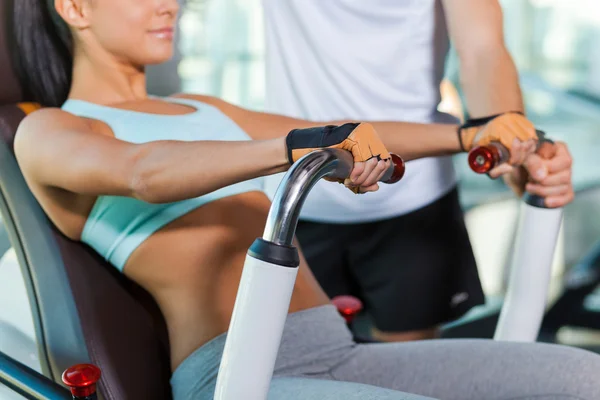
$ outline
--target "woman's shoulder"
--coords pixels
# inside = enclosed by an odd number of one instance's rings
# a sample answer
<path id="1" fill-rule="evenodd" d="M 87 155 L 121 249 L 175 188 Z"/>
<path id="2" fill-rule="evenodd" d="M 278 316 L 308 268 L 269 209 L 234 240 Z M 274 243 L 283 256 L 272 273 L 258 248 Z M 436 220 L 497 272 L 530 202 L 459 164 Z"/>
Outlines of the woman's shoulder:
<path id="1" fill-rule="evenodd" d="M 112 130 L 105 124 L 97 124 L 92 120 L 76 115 L 57 107 L 43 107 L 29 113 L 26 116 L 20 123 L 15 135 L 14 144 L 15 152 L 20 148 L 32 148 L 29 146 L 37 146 L 42 145 L 50 140 L 55 140 L 62 132 L 98 134 L 112 136 Z"/>
<path id="2" fill-rule="evenodd" d="M 16 138 L 20 138 L 33 136 L 48 132 L 61 127 L 83 124 L 83 119 L 77 116 L 63 110 L 57 107 L 41 107 L 26 113 L 26 116 L 19 125 L 16 135 Z"/>
<path id="3" fill-rule="evenodd" d="M 47 135 L 53 131 L 67 129 L 75 129 L 80 132 L 88 131 L 91 133 L 95 132 L 94 125 L 90 119 L 72 113 L 57 107 L 42 107 L 26 115 L 26 116 L 20 124 L 15 137 L 26 136 Z"/>

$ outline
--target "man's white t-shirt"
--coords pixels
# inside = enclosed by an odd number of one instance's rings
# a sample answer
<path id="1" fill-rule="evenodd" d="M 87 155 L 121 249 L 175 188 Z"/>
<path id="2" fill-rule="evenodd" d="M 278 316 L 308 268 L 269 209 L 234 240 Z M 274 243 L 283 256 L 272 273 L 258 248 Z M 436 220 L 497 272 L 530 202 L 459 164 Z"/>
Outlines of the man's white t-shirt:
<path id="1" fill-rule="evenodd" d="M 443 77 L 445 60 L 449 47 L 449 42 L 443 10 L 439 0 L 263 0 L 266 30 L 266 110 L 293 117 L 323 122 L 336 120 L 375 121 L 444 122 L 455 123 L 454 117 L 436 111 L 440 100 L 439 86 Z M 301 219 L 323 222 L 356 223 L 389 218 L 405 214 L 423 207 L 440 198 L 457 184 L 451 157 L 418 159 L 407 163 L 404 179 L 393 185 L 380 184 L 379 192 L 356 196 L 342 185 L 321 180 L 308 196 L 301 213 Z M 281 180 L 283 173 L 267 178 L 267 192 L 272 196 Z"/>

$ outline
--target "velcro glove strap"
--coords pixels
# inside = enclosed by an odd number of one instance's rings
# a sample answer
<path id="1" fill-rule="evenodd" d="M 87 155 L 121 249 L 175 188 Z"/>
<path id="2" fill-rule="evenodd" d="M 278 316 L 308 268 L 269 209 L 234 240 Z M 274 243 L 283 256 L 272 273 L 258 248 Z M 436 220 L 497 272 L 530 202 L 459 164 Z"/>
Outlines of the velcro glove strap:
<path id="1" fill-rule="evenodd" d="M 374 157 L 384 160 L 391 159 L 390 155 L 372 125 L 367 123 L 348 123 L 338 126 L 331 125 L 320 127 L 292 130 L 287 136 L 286 140 L 288 155 L 288 159 L 291 165 L 305 155 L 317 149 L 334 148 L 346 150 L 352 153 L 355 162 L 364 162 Z"/>

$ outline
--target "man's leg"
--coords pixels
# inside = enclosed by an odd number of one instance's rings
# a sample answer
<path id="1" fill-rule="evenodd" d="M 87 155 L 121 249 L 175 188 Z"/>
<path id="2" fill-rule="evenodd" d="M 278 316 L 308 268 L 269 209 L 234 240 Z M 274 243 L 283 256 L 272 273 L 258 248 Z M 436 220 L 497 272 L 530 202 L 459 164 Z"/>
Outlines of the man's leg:
<path id="1" fill-rule="evenodd" d="M 353 277 L 358 282 L 365 304 L 365 309 L 371 316 L 375 326 L 372 332 L 373 339 L 388 342 L 437 338 L 439 325 L 458 318 L 474 306 L 484 303 L 484 297 L 456 190 L 456 188 L 435 202 L 419 210 L 393 219 L 366 224 L 356 232 L 362 232 L 360 237 L 355 237 L 349 250 L 349 260 Z"/>
<path id="2" fill-rule="evenodd" d="M 299 221 L 296 231 L 296 236 L 303 254 L 313 274 L 323 289 L 330 298 L 340 295 L 356 295 L 355 286 L 348 271 L 346 251 L 349 238 L 346 225 L 332 224 L 303 221 Z"/>

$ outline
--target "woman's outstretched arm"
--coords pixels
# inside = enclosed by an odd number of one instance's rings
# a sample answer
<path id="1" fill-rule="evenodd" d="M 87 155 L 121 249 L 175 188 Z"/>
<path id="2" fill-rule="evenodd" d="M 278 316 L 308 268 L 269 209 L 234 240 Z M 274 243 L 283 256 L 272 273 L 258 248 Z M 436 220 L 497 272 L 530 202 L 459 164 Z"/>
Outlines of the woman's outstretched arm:
<path id="1" fill-rule="evenodd" d="M 424 124 L 404 122 L 384 122 L 362 121 L 370 123 L 376 130 L 388 150 L 399 155 L 406 161 L 425 157 L 446 155 L 459 153 L 461 149 L 457 133 L 458 125 L 446 124 Z M 278 138 L 283 136 L 293 129 L 329 125 L 340 125 L 350 121 L 324 121 L 314 122 L 278 115 L 247 110 L 236 106 L 218 98 L 208 96 L 190 95 L 179 95 L 179 97 L 190 98 L 214 105 L 231 118 L 245 131 L 256 140 L 261 140 Z"/>
<path id="2" fill-rule="evenodd" d="M 28 116 L 20 125 L 15 140 L 15 152 L 20 166 L 30 186 L 59 188 L 74 193 L 91 196 L 108 195 L 133 197 L 151 203 L 173 202 L 200 196 L 242 181 L 287 170 L 298 151 L 329 146 L 305 142 L 307 131 L 295 131 L 287 142 L 285 136 L 270 139 L 239 141 L 172 141 L 166 140 L 135 144 L 115 139 L 109 129 L 93 129 L 88 120 L 73 115 L 59 109 L 42 109 Z M 336 138 L 355 133 L 363 139 L 358 143 L 349 140 L 353 154 L 357 152 L 349 184 L 363 192 L 377 190 L 377 183 L 389 166 L 389 162 L 366 157 L 374 149 L 387 153 L 376 136 L 368 136 L 373 128 L 347 126 L 335 131 Z"/>
<path id="3" fill-rule="evenodd" d="M 284 171 L 290 166 L 286 156 L 285 138 L 240 142 L 201 141 L 195 142 L 171 141 L 160 141 L 141 144 L 128 143 L 94 131 L 85 120 L 58 109 L 43 109 L 28 116 L 20 125 L 15 140 L 15 152 L 20 166 L 28 182 L 39 186 L 54 187 L 79 194 L 92 196 L 109 195 L 134 197 L 152 203 L 174 202 L 202 195 L 232 184 L 257 177 Z"/>

